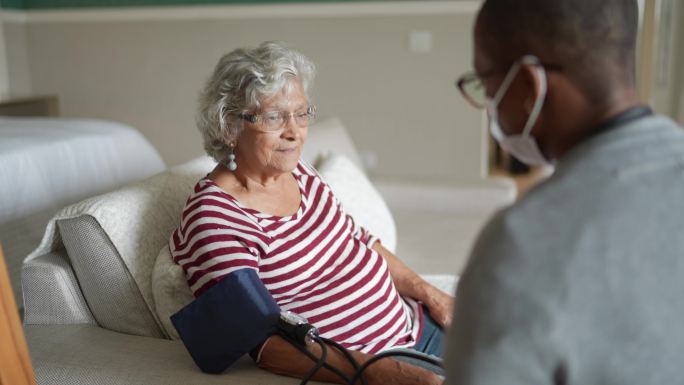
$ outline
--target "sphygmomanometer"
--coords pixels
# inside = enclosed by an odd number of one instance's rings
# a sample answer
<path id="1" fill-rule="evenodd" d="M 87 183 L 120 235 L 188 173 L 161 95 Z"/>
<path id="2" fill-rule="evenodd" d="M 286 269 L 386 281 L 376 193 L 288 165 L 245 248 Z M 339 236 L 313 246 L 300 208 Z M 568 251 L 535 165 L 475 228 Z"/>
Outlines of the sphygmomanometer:
<path id="1" fill-rule="evenodd" d="M 208 373 L 221 373 L 243 356 L 257 349 L 272 335 L 279 335 L 311 359 L 314 365 L 301 381 L 305 385 L 319 369 L 324 368 L 336 374 L 348 384 L 365 383 L 362 374 L 366 368 L 381 359 L 388 357 L 406 357 L 425 362 L 432 367 L 441 368 L 441 360 L 418 353 L 402 351 L 379 353 L 361 366 L 343 346 L 332 340 L 321 337 L 318 330 L 303 317 L 288 311 L 282 311 L 259 278 L 255 270 L 249 269 L 241 269 L 231 273 L 172 316 L 171 320 L 178 332 L 181 339 L 194 361 L 201 370 Z M 354 368 L 356 373 L 351 377 L 326 362 L 329 346 L 340 351 Z M 309 351 L 308 345 L 318 344 L 321 349 L 320 357 Z"/>

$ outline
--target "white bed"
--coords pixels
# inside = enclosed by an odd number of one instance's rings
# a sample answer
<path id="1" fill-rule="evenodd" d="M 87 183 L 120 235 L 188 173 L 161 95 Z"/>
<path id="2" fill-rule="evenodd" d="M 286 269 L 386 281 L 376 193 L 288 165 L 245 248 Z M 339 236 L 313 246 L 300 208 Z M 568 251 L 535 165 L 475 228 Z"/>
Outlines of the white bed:
<path id="1" fill-rule="evenodd" d="M 158 153 L 139 132 L 127 125 L 107 121 L 83 119 L 49 118 L 16 118 L 0 117 L 0 237 L 18 303 L 22 304 L 20 292 L 20 269 L 24 257 L 38 245 L 48 221 L 57 210 L 66 205 L 152 175 L 166 168 Z"/>

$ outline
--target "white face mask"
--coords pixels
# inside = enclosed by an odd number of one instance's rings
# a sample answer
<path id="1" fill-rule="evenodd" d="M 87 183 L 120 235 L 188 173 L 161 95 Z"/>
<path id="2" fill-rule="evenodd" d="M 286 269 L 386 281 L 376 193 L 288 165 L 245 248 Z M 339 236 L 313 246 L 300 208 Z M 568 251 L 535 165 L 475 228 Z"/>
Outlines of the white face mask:
<path id="1" fill-rule="evenodd" d="M 494 97 L 487 105 L 487 111 L 489 119 L 489 128 L 492 135 L 497 141 L 503 149 L 524 163 L 533 166 L 550 164 L 549 160 L 543 155 L 534 137 L 530 135 L 532 129 L 538 118 L 546 96 L 547 90 L 547 80 L 544 68 L 539 64 L 539 60 L 533 56 L 524 56 L 511 67 L 504 80 Z M 525 126 L 520 134 L 508 135 L 504 134 L 499 124 L 497 108 L 515 77 L 523 64 L 534 64 L 540 76 L 539 93 Z"/>

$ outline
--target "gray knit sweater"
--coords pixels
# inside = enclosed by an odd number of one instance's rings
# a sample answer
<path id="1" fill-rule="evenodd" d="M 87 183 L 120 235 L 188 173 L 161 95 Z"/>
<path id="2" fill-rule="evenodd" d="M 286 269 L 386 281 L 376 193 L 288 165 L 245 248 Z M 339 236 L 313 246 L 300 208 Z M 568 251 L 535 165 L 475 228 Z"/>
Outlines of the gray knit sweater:
<path id="1" fill-rule="evenodd" d="M 684 131 L 669 119 L 659 116 L 649 116 L 596 136 L 576 147 L 560 161 L 553 176 L 527 194 L 521 201 L 497 214 L 481 233 L 459 285 L 454 319 L 448 338 L 445 363 L 448 385 L 511 385 L 552 384 L 611 385 L 684 384 Z"/>

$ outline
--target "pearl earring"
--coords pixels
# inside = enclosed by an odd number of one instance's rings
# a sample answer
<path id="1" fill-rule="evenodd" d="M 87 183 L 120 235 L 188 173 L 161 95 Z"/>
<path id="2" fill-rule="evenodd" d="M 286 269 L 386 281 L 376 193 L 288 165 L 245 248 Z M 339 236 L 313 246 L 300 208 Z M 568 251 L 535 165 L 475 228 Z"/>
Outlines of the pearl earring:
<path id="1" fill-rule="evenodd" d="M 236 157 L 234 153 L 235 144 L 231 142 L 230 147 L 230 152 L 228 156 L 228 164 L 227 166 L 230 171 L 235 171 L 237 168 L 237 164 L 235 160 Z"/>

